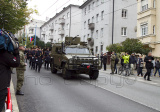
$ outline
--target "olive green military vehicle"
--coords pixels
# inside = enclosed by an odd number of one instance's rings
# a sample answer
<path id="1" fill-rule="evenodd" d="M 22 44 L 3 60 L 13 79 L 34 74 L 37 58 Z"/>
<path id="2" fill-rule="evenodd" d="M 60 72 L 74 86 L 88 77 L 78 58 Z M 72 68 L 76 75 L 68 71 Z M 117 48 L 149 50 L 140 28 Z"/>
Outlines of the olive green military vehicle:
<path id="1" fill-rule="evenodd" d="M 51 54 L 51 72 L 53 73 L 57 73 L 57 71 L 61 71 L 64 79 L 68 79 L 72 76 L 76 76 L 78 74 L 85 74 L 89 75 L 90 79 L 96 80 L 98 78 L 99 74 L 99 69 L 101 68 L 99 65 L 99 59 L 94 56 L 90 53 L 89 48 L 88 48 L 86 43 L 84 42 L 80 42 L 80 37 L 66 37 L 64 43 L 57 43 L 53 44 Z"/>

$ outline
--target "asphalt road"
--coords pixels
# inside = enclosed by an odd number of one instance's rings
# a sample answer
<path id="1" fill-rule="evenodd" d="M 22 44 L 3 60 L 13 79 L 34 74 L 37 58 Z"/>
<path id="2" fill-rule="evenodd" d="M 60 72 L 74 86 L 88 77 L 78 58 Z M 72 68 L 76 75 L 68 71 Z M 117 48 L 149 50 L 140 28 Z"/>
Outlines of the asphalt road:
<path id="1" fill-rule="evenodd" d="M 27 66 L 27 70 L 25 74 L 25 83 L 22 89 L 26 95 L 22 96 L 17 96 L 18 103 L 20 111 L 21 112 L 159 112 L 155 110 L 136 102 L 115 94 L 114 93 L 107 90 L 102 89 L 86 82 L 90 79 L 84 76 L 81 76 L 73 78 L 70 80 L 63 80 L 63 79 L 60 74 L 53 74 L 49 71 L 46 70 L 42 68 L 41 73 L 38 73 L 33 70 L 30 70 Z M 16 75 L 12 75 L 12 80 L 13 78 L 14 85 L 16 85 Z"/>

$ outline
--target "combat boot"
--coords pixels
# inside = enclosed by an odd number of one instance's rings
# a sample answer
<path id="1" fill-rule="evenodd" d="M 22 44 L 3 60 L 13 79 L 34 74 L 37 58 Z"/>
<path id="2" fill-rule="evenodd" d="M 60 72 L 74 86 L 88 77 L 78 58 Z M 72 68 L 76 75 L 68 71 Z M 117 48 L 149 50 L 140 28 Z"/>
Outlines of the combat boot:
<path id="1" fill-rule="evenodd" d="M 25 94 L 21 91 L 17 90 L 16 93 L 16 95 L 23 95 Z"/>

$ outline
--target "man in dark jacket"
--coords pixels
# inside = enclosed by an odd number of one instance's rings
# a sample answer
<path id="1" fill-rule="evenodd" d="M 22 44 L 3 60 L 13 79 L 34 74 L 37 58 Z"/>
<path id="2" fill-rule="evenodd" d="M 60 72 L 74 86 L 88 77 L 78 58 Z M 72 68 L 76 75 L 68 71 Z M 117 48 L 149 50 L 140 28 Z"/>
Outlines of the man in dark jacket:
<path id="1" fill-rule="evenodd" d="M 155 64 L 155 65 L 156 70 L 154 75 L 155 77 L 158 70 L 159 76 L 160 78 L 160 63 L 158 58 Z"/>
<path id="2" fill-rule="evenodd" d="M 149 51 L 148 56 L 145 57 L 144 62 L 146 62 L 146 67 L 147 71 L 144 77 L 145 81 L 146 80 L 146 76 L 148 76 L 147 80 L 150 81 L 152 81 L 150 79 L 151 69 L 153 69 L 153 65 L 152 60 L 154 60 L 153 56 L 152 58 L 152 53 L 150 52 Z"/>
<path id="3" fill-rule="evenodd" d="M 107 54 L 105 53 L 104 52 L 103 58 L 104 70 L 105 72 L 106 70 L 107 58 Z"/>
<path id="4" fill-rule="evenodd" d="M 6 95 L 7 97 L 7 87 L 11 86 L 10 85 L 11 75 L 11 67 L 18 67 L 20 62 L 19 52 L 20 51 L 16 50 L 15 51 L 13 54 L 13 55 L 7 51 L 1 50 L 0 51 L 0 112 L 1 112 L 4 106 Z"/>
<path id="5" fill-rule="evenodd" d="M 132 55 L 130 57 L 129 62 L 131 70 L 131 74 L 133 74 L 134 66 L 136 62 L 136 60 L 133 52 Z"/>

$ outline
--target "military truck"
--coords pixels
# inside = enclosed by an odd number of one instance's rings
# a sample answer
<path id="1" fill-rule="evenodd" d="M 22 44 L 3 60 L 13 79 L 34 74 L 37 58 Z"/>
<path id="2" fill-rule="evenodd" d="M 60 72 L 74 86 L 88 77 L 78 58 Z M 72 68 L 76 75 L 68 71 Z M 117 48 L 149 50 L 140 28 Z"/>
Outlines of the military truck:
<path id="1" fill-rule="evenodd" d="M 99 74 L 99 69 L 101 68 L 99 65 L 99 59 L 92 55 L 87 46 L 87 43 L 83 42 L 80 42 L 80 37 L 65 37 L 65 42 L 59 43 L 57 43 L 53 44 L 51 52 L 51 72 L 53 73 L 57 73 L 57 71 L 61 71 L 64 79 L 68 79 L 72 76 L 77 76 L 77 74 L 85 74 L 89 75 L 90 79 L 96 80 L 98 78 Z"/>

